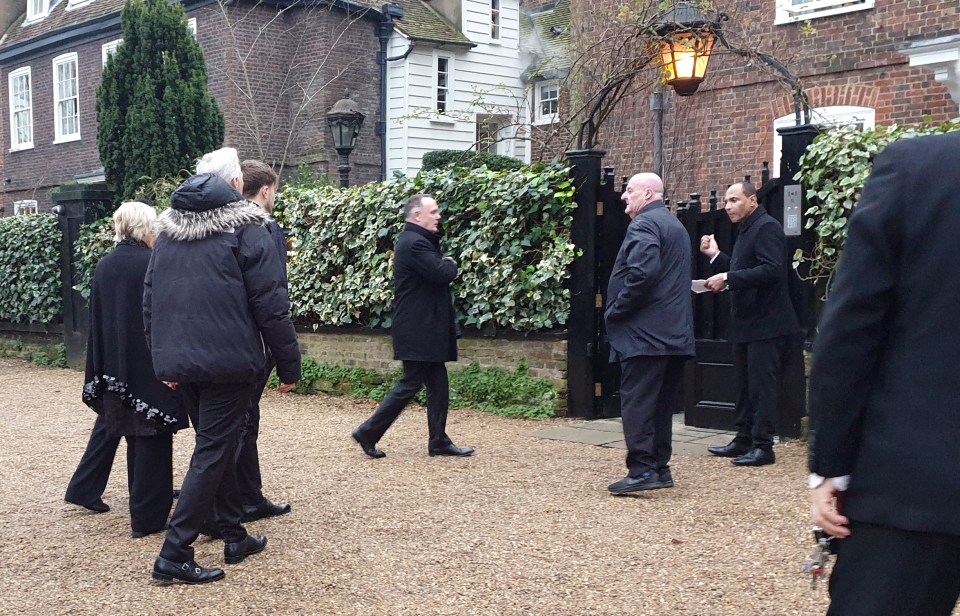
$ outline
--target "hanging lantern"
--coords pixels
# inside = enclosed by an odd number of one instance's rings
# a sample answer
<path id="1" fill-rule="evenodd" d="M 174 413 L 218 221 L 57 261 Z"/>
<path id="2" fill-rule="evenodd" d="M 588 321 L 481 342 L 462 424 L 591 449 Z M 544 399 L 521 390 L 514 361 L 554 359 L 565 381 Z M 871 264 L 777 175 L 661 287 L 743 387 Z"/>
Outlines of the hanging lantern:
<path id="1" fill-rule="evenodd" d="M 706 73 L 711 53 L 716 40 L 715 35 L 708 31 L 699 31 L 679 30 L 667 35 L 661 42 L 661 78 L 663 83 L 673 87 L 679 96 L 689 96 L 696 92 Z"/>

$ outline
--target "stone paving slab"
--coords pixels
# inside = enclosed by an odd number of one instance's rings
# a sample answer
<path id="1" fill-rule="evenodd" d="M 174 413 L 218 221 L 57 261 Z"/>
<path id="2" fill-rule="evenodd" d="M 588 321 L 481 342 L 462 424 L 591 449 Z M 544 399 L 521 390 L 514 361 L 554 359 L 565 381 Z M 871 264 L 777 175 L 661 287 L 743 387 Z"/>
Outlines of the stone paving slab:
<path id="1" fill-rule="evenodd" d="M 589 429 L 577 428 L 570 426 L 561 426 L 532 433 L 529 435 L 535 438 L 539 438 L 572 442 L 601 446 L 619 440 L 623 440 L 621 434 L 606 431 Z"/>
<path id="2" fill-rule="evenodd" d="M 528 435 L 535 438 L 573 442 L 618 449 L 627 449 L 622 434 L 622 425 L 619 418 L 604 419 L 578 422 L 537 431 Z M 674 416 L 673 435 L 673 453 L 679 455 L 700 457 L 710 455 L 706 447 L 728 444 L 735 433 L 725 431 L 684 426 L 682 414 Z"/>

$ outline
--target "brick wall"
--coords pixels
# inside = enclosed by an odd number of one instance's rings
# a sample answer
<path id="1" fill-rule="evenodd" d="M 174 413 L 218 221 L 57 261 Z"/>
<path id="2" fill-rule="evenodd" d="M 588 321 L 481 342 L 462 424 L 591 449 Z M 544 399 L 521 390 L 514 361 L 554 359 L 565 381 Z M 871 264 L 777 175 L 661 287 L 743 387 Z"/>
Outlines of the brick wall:
<path id="1" fill-rule="evenodd" d="M 520 359 L 526 361 L 531 376 L 548 379 L 556 383 L 566 382 L 566 340 L 511 340 L 496 338 L 464 338 L 459 341 L 459 360 L 447 365 L 452 372 L 461 369 L 476 361 L 482 367 L 495 367 L 510 371 L 515 370 Z M 382 372 L 390 372 L 400 366 L 400 362 L 394 361 L 391 340 L 389 334 L 349 333 L 314 333 L 300 332 L 299 337 L 303 355 L 314 359 L 321 363 L 362 367 Z"/>
<path id="2" fill-rule="evenodd" d="M 241 158 L 259 158 L 295 171 L 301 160 L 310 164 L 315 170 L 336 176 L 337 157 L 324 115 L 348 87 L 367 118 L 351 160 L 353 184 L 379 180 L 380 168 L 379 139 L 373 135 L 379 116 L 379 71 L 375 62 L 378 45 L 373 22 L 329 8 L 289 9 L 276 19 L 277 10 L 258 5 L 234 4 L 224 10 L 216 4 L 189 13 L 197 19 L 197 35 L 208 64 L 209 90 L 224 112 L 226 125 L 225 144 L 239 148 Z M 0 170 L 11 181 L 0 187 L 5 214 L 12 214 L 14 200 L 36 199 L 44 212 L 53 205 L 47 195 L 50 189 L 101 167 L 96 139 L 96 93 L 102 71 L 102 44 L 120 38 L 119 30 L 95 40 L 22 63 L 13 64 L 0 72 L 0 134 L 5 152 Z M 54 144 L 52 74 L 52 58 L 65 52 L 78 52 L 81 141 Z M 9 99 L 7 74 L 24 66 L 32 66 L 34 149 L 9 153 Z"/>
<path id="3" fill-rule="evenodd" d="M 957 106 L 944 86 L 936 82 L 930 69 L 908 67 L 908 59 L 897 50 L 906 43 L 960 33 L 960 7 L 953 1 L 889 0 L 872 9 L 810 20 L 815 33 L 805 33 L 803 24 L 775 25 L 773 1 L 739 0 L 722 6 L 733 18 L 724 27 L 732 43 L 762 49 L 782 61 L 801 81 L 813 107 L 839 105 L 874 107 L 877 125 L 917 123 L 926 115 L 939 122 L 957 117 Z M 664 119 L 664 155 L 668 193 L 677 201 L 691 192 L 705 193 L 713 187 L 721 191 L 747 174 L 759 179 L 762 162 L 773 159 L 773 120 L 793 112 L 792 95 L 777 82 L 775 75 L 752 66 L 742 57 L 721 53 L 712 58 L 709 75 L 697 94 L 683 98 L 670 93 L 670 108 Z M 601 130 L 600 148 L 609 152 L 603 164 L 615 166 L 618 176 L 653 169 L 652 118 L 648 104 L 649 89 L 626 98 Z M 594 0 L 572 0 L 572 10 L 579 34 L 594 43 L 604 24 L 591 23 L 592 17 L 600 13 Z M 601 0 L 600 5 L 612 5 L 612 0 Z"/>

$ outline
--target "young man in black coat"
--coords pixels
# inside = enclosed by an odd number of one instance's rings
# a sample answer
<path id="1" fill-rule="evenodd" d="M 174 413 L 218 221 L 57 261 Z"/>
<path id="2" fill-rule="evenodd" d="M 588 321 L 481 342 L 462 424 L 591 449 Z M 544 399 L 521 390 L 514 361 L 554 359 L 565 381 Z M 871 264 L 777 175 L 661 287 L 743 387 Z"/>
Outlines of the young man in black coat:
<path id="1" fill-rule="evenodd" d="M 881 153 L 848 223 L 848 236 L 818 330 L 810 379 L 811 450 L 810 455 L 813 521 L 837 538 L 837 558 L 830 581 L 831 605 L 828 614 L 848 616 L 949 616 L 960 597 L 960 471 L 960 327 L 957 322 L 960 288 L 954 281 L 960 224 L 960 133 L 896 141 Z"/>
<path id="2" fill-rule="evenodd" d="M 755 187 L 749 181 L 731 185 L 725 196 L 725 210 L 733 223 L 739 223 L 738 235 L 731 258 L 720 251 L 712 235 L 702 237 L 700 249 L 710 260 L 717 274 L 706 280 L 706 285 L 713 293 L 730 289 L 732 312 L 727 339 L 734 345 L 735 361 L 740 391 L 736 406 L 738 435 L 726 446 L 708 448 L 715 456 L 734 457 L 733 464 L 739 466 L 761 466 L 775 463 L 773 450 L 774 420 L 778 402 L 780 372 L 790 336 L 799 332 L 799 324 L 788 294 L 789 264 L 786 257 L 785 236 L 781 225 L 758 204 Z"/>
<path id="3" fill-rule="evenodd" d="M 672 451 L 672 414 L 679 410 L 679 395 L 684 361 L 695 355 L 695 344 L 691 292 L 691 250 L 688 232 L 663 203 L 663 181 L 653 173 L 642 173 L 632 177 L 623 196 L 631 221 L 616 259 L 608 286 L 605 322 L 611 349 L 611 361 L 619 361 L 621 369 L 622 424 L 628 452 L 625 460 L 629 475 L 607 487 L 611 493 L 618 494 L 673 487 L 669 463 Z"/>
<path id="4" fill-rule="evenodd" d="M 236 149 L 225 148 L 204 156 L 197 166 L 198 174 L 189 179 L 171 196 L 171 207 L 159 219 L 159 233 L 146 276 L 143 302 L 144 322 L 157 378 L 177 385 L 195 418 L 196 446 L 152 576 L 159 581 L 197 584 L 215 581 L 225 576 L 221 569 L 207 569 L 196 564 L 192 544 L 212 508 L 224 542 L 225 563 L 234 564 L 265 549 L 266 536 L 249 536 L 241 523 L 242 511 L 236 475 L 236 455 L 241 428 L 257 385 L 265 369 L 267 347 L 275 359 L 282 392 L 289 391 L 300 377 L 301 359 L 296 333 L 292 324 L 280 257 L 266 227 L 270 215 L 242 197 L 243 181 Z"/>
<path id="5" fill-rule="evenodd" d="M 394 285 L 393 318 L 391 329 L 395 359 L 403 362 L 403 378 L 384 399 L 370 418 L 351 433 L 369 458 L 383 458 L 386 454 L 375 446 L 420 388 L 426 386 L 429 439 L 427 452 L 431 456 L 470 456 L 475 451 L 471 448 L 456 446 L 447 435 L 445 429 L 449 403 L 449 385 L 445 362 L 457 360 L 457 326 L 450 286 L 459 271 L 453 258 L 442 256 L 438 232 L 441 218 L 437 202 L 429 195 L 419 194 L 410 197 L 403 209 L 405 224 L 394 249 Z"/>

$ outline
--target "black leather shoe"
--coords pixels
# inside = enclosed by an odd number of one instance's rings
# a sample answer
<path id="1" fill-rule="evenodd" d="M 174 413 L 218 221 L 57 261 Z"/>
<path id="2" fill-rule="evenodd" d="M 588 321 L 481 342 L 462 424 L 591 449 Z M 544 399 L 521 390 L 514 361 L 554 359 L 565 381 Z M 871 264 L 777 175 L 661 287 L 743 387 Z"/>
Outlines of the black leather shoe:
<path id="1" fill-rule="evenodd" d="M 238 543 L 227 543 L 224 548 L 224 556 L 226 564 L 237 564 L 243 561 L 247 557 L 262 552 L 267 544 L 267 537 L 263 535 L 259 535 L 253 536 L 249 535 Z"/>
<path id="2" fill-rule="evenodd" d="M 736 439 L 733 440 L 727 445 L 719 447 L 709 447 L 708 450 L 711 454 L 721 457 L 733 457 L 735 458 L 746 454 L 750 452 L 752 448 L 752 443 Z"/>
<path id="3" fill-rule="evenodd" d="M 223 537 L 218 525 L 214 522 L 206 521 L 201 524 L 199 533 L 213 539 L 222 539 Z"/>
<path id="4" fill-rule="evenodd" d="M 749 452 L 733 460 L 732 463 L 737 466 L 761 466 L 775 464 L 775 456 L 772 449 L 755 448 Z"/>
<path id="5" fill-rule="evenodd" d="M 663 488 L 674 488 L 674 481 L 673 483 L 670 467 L 664 467 L 657 470 Z"/>
<path id="6" fill-rule="evenodd" d="M 665 487 L 656 470 L 648 470 L 639 476 L 628 476 L 608 486 L 608 490 L 613 494 L 624 494 L 641 491 L 660 489 Z"/>
<path id="7" fill-rule="evenodd" d="M 144 531 L 132 530 L 131 535 L 133 539 L 137 539 L 145 537 L 154 534 L 162 532 L 168 529 L 168 525 L 164 525 L 163 527 L 156 529 L 148 531 Z"/>
<path id="8" fill-rule="evenodd" d="M 65 502 L 82 507 L 90 511 L 97 513 L 102 513 L 110 511 L 110 507 L 99 498 L 94 502 L 87 504 L 71 500 L 68 498 L 64 498 Z"/>
<path id="9" fill-rule="evenodd" d="M 249 505 L 243 505 L 243 513 L 241 518 L 241 522 L 245 523 L 271 517 L 283 515 L 291 511 L 291 506 L 288 504 L 274 504 L 269 499 L 265 499 L 260 505 L 253 506 Z"/>
<path id="10" fill-rule="evenodd" d="M 218 568 L 206 568 L 199 566 L 195 561 L 177 562 L 171 561 L 162 557 L 158 557 L 155 562 L 152 574 L 152 579 L 165 583 L 181 582 L 188 584 L 203 584 L 217 581 L 225 577 L 225 572 Z"/>
<path id="11" fill-rule="evenodd" d="M 361 447 L 364 452 L 368 457 L 376 459 L 386 457 L 385 453 L 375 447 L 375 443 L 368 441 L 358 430 L 354 430 L 351 434 L 353 438 Z"/>
<path id="12" fill-rule="evenodd" d="M 473 455 L 475 449 L 467 447 L 459 447 L 453 444 L 451 444 L 446 446 L 438 448 L 429 448 L 428 453 L 429 457 L 440 456 L 450 456 L 465 457 Z"/>

